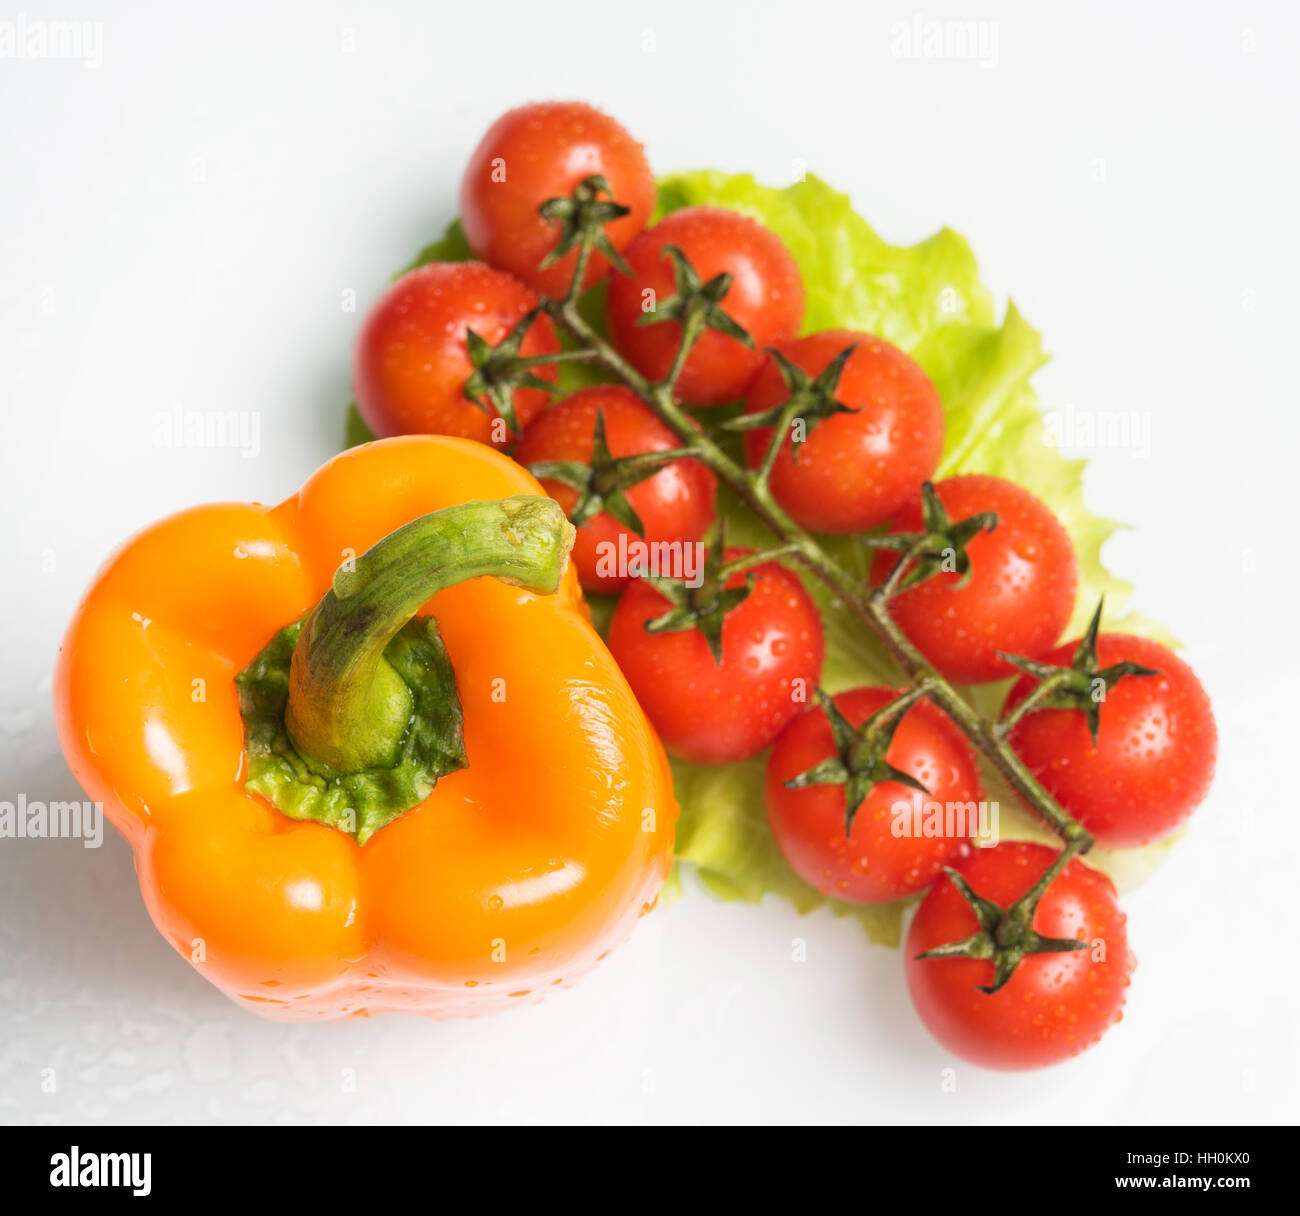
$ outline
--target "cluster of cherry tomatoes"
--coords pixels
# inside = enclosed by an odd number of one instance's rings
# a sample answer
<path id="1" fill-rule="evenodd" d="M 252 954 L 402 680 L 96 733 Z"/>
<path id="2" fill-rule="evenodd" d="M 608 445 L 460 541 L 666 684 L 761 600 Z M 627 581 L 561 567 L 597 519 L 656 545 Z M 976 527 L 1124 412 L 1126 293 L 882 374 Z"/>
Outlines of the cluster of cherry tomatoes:
<path id="1" fill-rule="evenodd" d="M 1192 671 L 1167 648 L 1135 636 L 1104 633 L 1058 644 L 1075 608 L 1078 569 L 1070 537 L 1049 509 L 1028 491 L 998 476 L 958 475 L 929 486 L 944 447 L 944 407 L 925 372 L 905 353 L 872 334 L 838 330 L 801 335 L 805 289 L 794 258 L 774 233 L 738 211 L 687 206 L 649 226 L 656 186 L 641 147 L 615 120 L 584 104 L 525 105 L 496 121 L 471 157 L 461 192 L 462 226 L 477 261 L 426 264 L 393 283 L 366 319 L 357 348 L 354 383 L 360 413 L 375 434 L 434 433 L 464 436 L 510 450 L 570 513 L 584 499 L 573 560 L 586 590 L 620 596 L 608 632 L 610 648 L 672 755 L 707 765 L 743 760 L 768 749 L 766 799 L 772 834 L 796 873 L 830 897 L 863 903 L 890 901 L 928 890 L 908 934 L 908 982 L 922 1018 L 941 1041 L 963 1056 L 994 1067 L 1033 1067 L 1081 1051 L 1118 1017 L 1132 964 L 1113 885 L 1101 874 L 1074 860 L 1052 883 L 1032 914 L 1038 934 L 1089 942 L 1089 950 L 1028 954 L 1003 988 L 986 995 L 992 964 L 984 958 L 914 959 L 979 929 L 977 908 L 942 871 L 952 865 L 979 896 L 1005 906 L 1030 890 L 1056 855 L 1042 846 L 1012 843 L 974 849 L 969 835 L 897 832 L 899 801 L 969 804 L 984 798 L 976 755 L 960 730 L 930 701 L 915 698 L 890 726 L 875 779 L 855 808 L 846 804 L 853 782 L 799 778 L 849 764 L 850 741 L 906 690 L 865 686 L 812 702 L 826 650 L 818 609 L 798 578 L 779 561 L 717 546 L 715 628 L 660 627 L 681 605 L 654 583 L 600 561 L 621 540 L 699 543 L 719 525 L 716 478 L 698 459 L 663 462 L 595 512 L 579 480 L 546 472 L 607 467 L 610 460 L 678 449 L 681 441 L 628 386 L 600 383 L 550 402 L 560 339 L 539 303 L 568 293 L 577 251 L 554 256 L 560 231 L 541 206 L 596 178 L 625 211 L 611 217 L 585 268 L 584 289 L 605 281 L 604 327 L 616 351 L 649 382 L 672 379 L 678 402 L 701 413 L 739 401 L 756 422 L 742 434 L 749 468 L 764 464 L 778 410 L 800 387 L 821 386 L 823 405 L 770 461 L 770 491 L 785 513 L 810 533 L 922 535 L 939 503 L 949 522 L 996 515 L 964 544 L 963 565 L 902 586 L 889 603 L 894 621 L 937 671 L 953 683 L 978 684 L 1015 676 L 1003 713 L 1014 714 L 1053 668 L 1101 675 L 1098 712 L 1040 696 L 1007 732 L 1010 745 L 1060 804 L 1104 845 L 1137 846 L 1169 836 L 1204 796 L 1214 768 L 1215 728 L 1207 697 Z M 504 417 L 469 399 L 473 340 L 497 346 L 530 317 L 516 350 L 534 372 Z M 654 315 L 681 292 L 683 263 L 702 281 L 731 276 L 721 307 L 752 345 L 721 326 L 705 329 L 677 368 L 682 323 Z M 889 580 L 903 545 L 883 546 L 873 562 L 872 585 Z"/>

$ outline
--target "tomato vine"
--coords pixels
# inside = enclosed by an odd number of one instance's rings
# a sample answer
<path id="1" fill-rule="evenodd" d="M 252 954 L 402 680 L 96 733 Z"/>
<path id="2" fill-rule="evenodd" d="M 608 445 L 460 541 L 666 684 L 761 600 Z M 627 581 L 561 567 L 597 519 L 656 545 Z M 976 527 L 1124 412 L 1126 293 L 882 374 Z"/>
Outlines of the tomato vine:
<path id="1" fill-rule="evenodd" d="M 579 303 L 590 257 L 603 246 L 602 212 L 591 204 L 605 183 L 585 180 L 575 191 L 573 205 L 562 208 L 555 199 L 543 204 L 543 215 L 563 213 L 574 230 L 564 234 L 576 256 L 568 290 L 561 298 L 543 297 L 540 310 L 576 345 L 570 356 L 592 360 L 637 395 L 676 436 L 681 447 L 651 456 L 662 463 L 689 457 L 701 462 L 752 511 L 773 536 L 772 554 L 787 557 L 829 589 L 876 636 L 902 670 L 914 690 L 942 709 L 1025 803 L 1062 839 L 1062 850 L 1045 883 L 1039 884 L 1029 905 L 1017 904 L 1014 920 L 1018 925 L 1070 860 L 1089 851 L 1095 841 L 1091 833 L 1056 801 L 1009 744 L 1004 731 L 976 711 L 906 636 L 891 614 L 890 599 L 901 590 L 903 570 L 925 557 L 934 538 L 925 533 L 900 554 L 895 576 L 872 590 L 864 587 L 782 508 L 769 484 L 776 455 L 787 440 L 798 409 L 783 410 L 771 434 L 767 454 L 754 470 L 742 466 L 678 403 L 675 387 L 692 347 L 710 327 L 731 333 L 738 328 L 722 309 L 727 284 L 713 280 L 702 284 L 679 250 L 674 250 L 678 289 L 671 316 L 680 322 L 681 336 L 676 356 L 664 378 L 652 381 L 636 369 L 583 315 Z M 503 353 L 501 377 L 510 379 L 508 351 Z M 951 526 L 958 545 L 963 537 L 962 520 Z M 979 517 L 974 530 L 989 526 L 990 519 Z"/>

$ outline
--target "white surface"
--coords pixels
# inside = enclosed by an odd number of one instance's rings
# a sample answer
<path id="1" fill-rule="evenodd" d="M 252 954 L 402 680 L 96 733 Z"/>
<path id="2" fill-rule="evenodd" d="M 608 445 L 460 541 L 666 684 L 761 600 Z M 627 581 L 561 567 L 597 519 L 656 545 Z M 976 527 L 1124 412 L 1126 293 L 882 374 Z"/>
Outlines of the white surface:
<path id="1" fill-rule="evenodd" d="M 869 946 L 854 926 L 787 908 L 722 905 L 699 890 L 648 919 L 603 968 L 542 1006 L 477 1023 L 433 1024 L 410 1018 L 286 1029 L 243 1014 L 174 956 L 146 918 L 125 846 L 0 840 L 0 1120 L 545 1120 L 1296 1121 L 1300 1004 L 1296 978 L 1295 743 L 1295 511 L 1300 313 L 1300 85 L 1294 5 L 1173 4 L 977 5 L 987 60 L 904 58 L 897 23 L 963 17 L 948 4 L 592 4 L 567 34 L 556 5 L 331 4 L 91 7 L 2 0 L 0 20 L 102 20 L 102 64 L 0 59 L 0 393 L 3 404 L 0 797 L 79 798 L 56 748 L 49 705 L 50 667 L 60 634 L 93 570 L 112 547 L 147 521 L 200 500 L 282 498 L 338 447 L 355 315 L 341 309 L 345 290 L 365 301 L 452 216 L 461 163 L 489 120 L 524 98 L 579 96 L 602 103 L 642 138 L 658 170 L 718 166 L 783 184 L 799 161 L 843 188 L 887 238 L 913 241 L 945 223 L 968 235 L 999 298 L 1011 292 L 1057 356 L 1037 381 L 1045 406 L 1150 411 L 1152 453 L 1098 452 L 1088 478 L 1093 508 L 1138 525 L 1111 544 L 1110 562 L 1139 583 L 1138 607 L 1173 626 L 1215 698 L 1223 744 L 1215 792 L 1162 872 L 1125 901 L 1139 964 L 1125 1022 L 1081 1060 L 1047 1073 L 1005 1077 L 960 1067 L 956 1094 L 940 1092 L 947 1060 L 911 1015 L 897 953 Z M 260 453 L 155 447 L 154 415 L 176 409 L 257 411 Z M 807 938 L 808 962 L 790 962 L 793 938 Z"/>

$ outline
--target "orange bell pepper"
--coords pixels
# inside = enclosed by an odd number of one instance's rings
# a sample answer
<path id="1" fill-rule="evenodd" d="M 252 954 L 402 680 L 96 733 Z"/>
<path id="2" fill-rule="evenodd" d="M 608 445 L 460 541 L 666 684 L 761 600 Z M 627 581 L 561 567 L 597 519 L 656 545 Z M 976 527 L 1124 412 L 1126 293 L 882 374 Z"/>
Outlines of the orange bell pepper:
<path id="1" fill-rule="evenodd" d="M 589 620 L 575 574 L 564 566 L 573 531 L 527 471 L 486 446 L 453 438 L 417 436 L 370 443 L 333 459 L 281 505 L 208 505 L 167 518 L 130 541 L 100 572 L 69 627 L 56 672 L 56 715 L 64 753 L 82 786 L 131 845 L 146 907 L 167 941 L 234 1000 L 265 1016 L 290 1020 L 363 1016 L 391 1009 L 461 1017 L 497 1010 L 571 983 L 619 943 L 653 903 L 670 867 L 676 807 L 664 750 Z M 431 615 L 437 628 L 404 624 L 416 611 Z"/>

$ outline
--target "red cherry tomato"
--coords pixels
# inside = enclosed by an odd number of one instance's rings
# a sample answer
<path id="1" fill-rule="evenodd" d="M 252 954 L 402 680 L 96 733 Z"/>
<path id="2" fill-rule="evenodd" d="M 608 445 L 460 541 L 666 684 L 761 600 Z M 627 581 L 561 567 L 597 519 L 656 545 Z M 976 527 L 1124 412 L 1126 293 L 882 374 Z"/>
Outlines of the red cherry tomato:
<path id="1" fill-rule="evenodd" d="M 796 575 L 772 561 L 749 568 L 754 576 L 750 595 L 725 617 L 722 632 L 722 663 L 717 664 L 704 636 L 696 629 L 649 634 L 643 626 L 671 609 L 668 600 L 647 583 L 634 579 L 619 601 L 609 631 L 609 647 L 670 753 L 698 763 L 721 763 L 748 758 L 765 748 L 804 704 L 819 675 L 824 656 L 824 642 L 818 610 Z M 728 580 L 727 587 L 743 586 L 747 572 L 739 571 Z M 729 562 L 748 551 L 729 548 L 725 557 Z"/>
<path id="2" fill-rule="evenodd" d="M 620 552 L 620 536 L 630 545 L 641 540 L 648 542 L 700 541 L 715 518 L 716 478 L 702 463 L 692 460 L 678 460 L 663 466 L 649 478 L 630 487 L 624 494 L 644 527 L 644 537 L 639 537 L 603 511 L 579 526 L 571 556 L 585 590 L 610 593 L 620 591 L 630 580 L 626 572 L 619 573 L 617 561 L 611 569 L 610 556 Z M 543 461 L 574 461 L 589 465 L 593 455 L 593 436 L 598 412 L 603 412 L 607 447 L 614 458 L 672 449 L 681 446 L 674 435 L 629 388 L 619 385 L 598 385 L 574 393 L 537 417 L 525 431 L 513 455 L 524 466 Z M 562 483 L 542 478 L 544 489 L 570 513 L 578 497 L 578 491 Z"/>
<path id="3" fill-rule="evenodd" d="M 836 329 L 773 345 L 814 379 L 847 347 L 857 344 L 841 375 L 834 399 L 858 411 L 833 415 L 810 426 L 804 439 L 795 445 L 785 442 L 772 470 L 771 487 L 776 499 L 799 524 L 815 532 L 843 533 L 863 530 L 886 522 L 937 468 L 944 439 L 943 406 L 928 377 L 911 358 L 881 338 L 858 332 Z M 756 413 L 784 403 L 790 394 L 773 358 L 767 357 L 747 393 L 746 412 Z M 770 428 L 746 432 L 746 454 L 750 468 L 759 468 L 772 434 Z"/>
<path id="4" fill-rule="evenodd" d="M 621 253 L 646 224 L 656 199 L 655 183 L 641 146 L 618 122 L 591 106 L 577 101 L 526 104 L 505 114 L 491 126 L 470 158 L 460 191 L 461 220 L 470 248 L 488 263 L 508 271 L 539 292 L 558 299 L 566 293 L 573 275 L 576 253 L 571 252 L 543 271 L 538 266 L 557 243 L 560 230 L 540 216 L 539 207 L 550 198 L 568 197 L 585 177 L 603 175 L 615 201 L 632 209 L 628 215 L 605 224 L 605 232 L 614 248 Z M 606 257 L 594 252 L 583 280 L 586 288 L 610 270 Z"/>
<path id="5" fill-rule="evenodd" d="M 783 783 L 837 754 L 829 723 L 821 707 L 810 707 L 787 726 L 776 741 L 767 764 L 765 790 L 768 818 L 775 840 L 796 873 L 826 896 L 853 902 L 878 903 L 902 898 L 928 887 L 943 869 L 964 855 L 983 793 L 975 753 L 949 718 L 932 703 L 923 700 L 906 711 L 885 753 L 888 763 L 918 779 L 930 791 L 926 796 L 891 780 L 875 783 L 858 809 L 850 837 L 845 835 L 845 786 L 817 785 L 788 790 Z M 834 702 L 850 724 L 856 727 L 899 695 L 898 690 L 867 686 L 836 695 Z"/>
<path id="6" fill-rule="evenodd" d="M 969 582 L 961 588 L 962 575 L 944 571 L 890 600 L 890 611 L 901 629 L 947 679 L 965 684 L 1001 679 L 1016 671 L 995 654 L 999 651 L 1037 659 L 1055 644 L 1073 612 L 1077 583 L 1077 567 L 1071 539 L 1042 501 L 1014 483 L 988 475 L 961 475 L 936 484 L 936 492 L 954 523 L 986 510 L 998 514 L 996 530 L 977 535 L 966 548 L 972 565 Z M 902 507 L 891 525 L 890 532 L 922 531 L 922 501 L 919 493 Z M 881 584 L 897 562 L 898 554 L 881 550 L 872 568 L 872 584 Z"/>
<path id="7" fill-rule="evenodd" d="M 690 405 L 707 406 L 738 400 L 763 360 L 763 347 L 795 336 L 804 316 L 804 291 L 801 276 L 792 256 L 774 233 L 746 215 L 722 208 L 699 206 L 674 211 L 634 240 L 624 254 L 635 276 L 613 276 L 606 301 L 607 326 L 616 346 L 642 374 L 653 380 L 664 379 L 672 367 L 681 336 L 681 324 L 675 320 L 643 325 L 647 300 L 666 301 L 675 294 L 674 266 L 664 249 L 667 244 L 680 248 L 704 283 L 726 271 L 733 281 L 720 307 L 754 338 L 754 349 L 717 330 L 706 330 L 693 347 L 676 383 L 678 399 Z"/>
<path id="8" fill-rule="evenodd" d="M 464 385 L 474 371 L 467 349 L 466 331 L 471 329 L 491 345 L 497 345 L 538 302 L 533 292 L 507 274 L 475 262 L 430 264 L 412 271 L 393 283 L 373 306 L 362 327 L 354 355 L 353 381 L 359 413 L 378 437 L 420 433 L 455 435 L 503 447 L 513 438 L 502 426 L 494 427 L 495 410 L 490 416 L 464 395 Z M 522 356 L 555 353 L 561 348 L 549 319 L 540 315 L 532 324 L 521 347 Z M 515 390 L 514 408 L 521 427 L 546 405 L 547 394 L 537 389 Z M 545 379 L 555 380 L 555 368 L 546 365 L 531 369 Z"/>
<path id="9" fill-rule="evenodd" d="M 1098 741 L 1094 748 L 1084 714 L 1076 709 L 1032 710 L 1012 728 L 1008 741 L 1057 801 L 1107 846 L 1134 847 L 1164 838 L 1181 825 L 1205 797 L 1213 777 L 1217 748 L 1217 731 L 1208 695 L 1190 667 L 1160 643 L 1127 634 L 1101 634 L 1096 641 L 1099 669 L 1128 659 L 1158 672 L 1157 676 L 1125 676 L 1108 691 L 1100 707 Z M 1012 686 L 1003 713 L 1013 710 L 1037 683 L 1027 675 Z M 1067 643 L 1043 658 L 1045 662 L 1068 667 L 1077 643 Z"/>
<path id="10" fill-rule="evenodd" d="M 923 1023 L 943 1047 L 962 1059 L 989 1069 L 1018 1070 L 1044 1067 L 1072 1057 L 1093 1044 L 1120 1018 L 1135 961 L 1128 947 L 1125 921 L 1111 879 L 1075 860 L 1053 882 L 1035 910 L 1032 926 L 1040 935 L 1089 942 L 1088 950 L 1026 955 L 1005 985 L 991 996 L 977 989 L 993 983 L 994 969 L 989 960 L 963 958 L 917 959 L 918 954 L 972 935 L 980 928 L 973 911 L 948 878 L 940 878 L 920 905 L 906 939 L 906 977 L 912 1000 Z M 1032 887 L 1056 856 L 1053 850 L 1035 844 L 1005 843 L 977 851 L 956 867 L 976 893 L 1005 907 Z"/>

